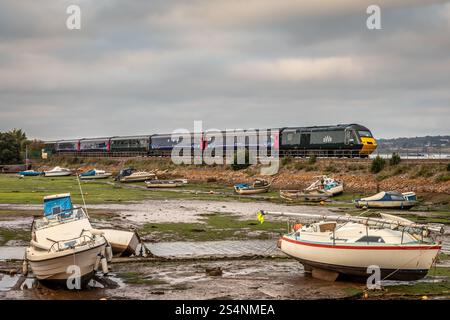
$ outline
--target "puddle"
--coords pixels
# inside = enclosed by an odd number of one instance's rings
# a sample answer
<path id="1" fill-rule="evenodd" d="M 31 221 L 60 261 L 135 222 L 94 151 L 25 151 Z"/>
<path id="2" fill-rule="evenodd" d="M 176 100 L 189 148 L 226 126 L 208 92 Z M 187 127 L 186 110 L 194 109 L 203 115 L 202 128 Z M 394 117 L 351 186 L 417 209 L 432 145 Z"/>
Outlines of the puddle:
<path id="1" fill-rule="evenodd" d="M 25 251 L 26 247 L 14 246 L 2 246 L 4 247 L 0 247 L 0 261 L 3 260 L 20 260 L 24 258 Z"/>
<path id="2" fill-rule="evenodd" d="M 269 256 L 276 255 L 283 256 L 283 254 L 276 246 L 276 240 L 250 240 L 246 241 L 216 241 L 194 242 L 172 242 L 150 243 L 146 243 L 146 245 L 151 251 L 155 255 L 163 257 L 190 257 L 213 256 L 219 256 L 256 255 Z"/>
<path id="3" fill-rule="evenodd" d="M 0 228 L 17 229 L 29 229 L 32 223 L 33 219 L 32 217 L 23 217 L 25 218 L 19 217 L 9 217 L 4 219 L 0 220 Z"/>

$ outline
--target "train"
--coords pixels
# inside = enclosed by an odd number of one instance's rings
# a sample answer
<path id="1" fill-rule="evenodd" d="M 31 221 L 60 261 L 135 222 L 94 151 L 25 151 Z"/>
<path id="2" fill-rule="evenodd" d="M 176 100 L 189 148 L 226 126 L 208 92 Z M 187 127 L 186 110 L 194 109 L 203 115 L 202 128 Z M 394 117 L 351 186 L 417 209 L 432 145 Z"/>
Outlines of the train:
<path id="1" fill-rule="evenodd" d="M 320 157 L 368 157 L 377 147 L 377 143 L 369 129 L 363 125 L 355 124 L 337 124 L 339 125 L 319 126 L 274 128 L 270 129 L 240 130 L 213 132 L 209 131 L 191 134 L 185 139 L 191 139 L 182 143 L 181 138 L 171 134 L 157 134 L 133 136 L 121 136 L 50 141 L 45 142 L 43 152 L 47 155 L 107 156 L 115 157 L 140 156 L 170 156 L 176 147 L 182 149 L 181 145 L 190 147 L 192 154 L 203 154 L 207 152 L 215 152 L 222 149 L 224 155 L 226 154 L 225 150 L 237 150 L 241 148 L 259 150 L 263 148 L 268 151 L 269 156 L 276 150 L 280 156 L 305 157 L 314 155 Z M 221 139 L 217 139 L 217 133 L 222 135 Z M 265 132 L 267 136 L 261 135 L 260 131 Z"/>

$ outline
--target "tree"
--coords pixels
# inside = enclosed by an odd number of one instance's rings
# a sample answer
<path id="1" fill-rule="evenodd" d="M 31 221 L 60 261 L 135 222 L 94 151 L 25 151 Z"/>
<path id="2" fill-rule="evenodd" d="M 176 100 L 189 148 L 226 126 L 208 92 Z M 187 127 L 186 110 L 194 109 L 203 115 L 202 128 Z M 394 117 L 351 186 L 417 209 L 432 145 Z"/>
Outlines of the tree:
<path id="1" fill-rule="evenodd" d="M 25 132 L 22 131 L 22 129 L 18 129 L 14 128 L 14 129 L 6 133 L 8 133 L 14 137 L 19 144 L 21 151 L 23 151 L 25 150 L 25 146 L 27 142 L 27 137 L 25 133 Z"/>
<path id="2" fill-rule="evenodd" d="M 17 140 L 17 136 L 10 132 L 4 133 L 0 133 L 0 164 L 16 164 L 22 162 L 21 151 L 21 146 L 19 140 Z"/>

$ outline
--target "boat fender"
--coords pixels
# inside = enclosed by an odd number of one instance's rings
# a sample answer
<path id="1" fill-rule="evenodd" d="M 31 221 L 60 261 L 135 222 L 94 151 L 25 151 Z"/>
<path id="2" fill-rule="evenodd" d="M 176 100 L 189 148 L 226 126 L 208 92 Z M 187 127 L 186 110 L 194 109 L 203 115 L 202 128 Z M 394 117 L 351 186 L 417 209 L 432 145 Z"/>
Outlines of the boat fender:
<path id="1" fill-rule="evenodd" d="M 107 264 L 107 261 L 105 256 L 102 256 L 101 261 L 102 271 L 104 274 L 105 275 L 109 272 Z"/>
<path id="2" fill-rule="evenodd" d="M 112 260 L 113 254 L 111 245 L 108 243 L 105 248 L 105 254 L 107 262 L 111 262 Z"/>
<path id="3" fill-rule="evenodd" d="M 97 229 L 91 229 L 90 231 L 93 235 L 100 236 L 104 235 L 104 231 Z"/>
<path id="4" fill-rule="evenodd" d="M 51 247 L 49 246 L 44 245 L 37 242 L 33 240 L 32 241 L 31 239 L 30 244 L 33 246 L 39 249 L 49 251 Z"/>
<path id="5" fill-rule="evenodd" d="M 23 261 L 22 270 L 22 274 L 23 276 L 27 276 L 28 274 L 28 264 L 26 260 Z"/>
<path id="6" fill-rule="evenodd" d="M 98 254 L 96 258 L 96 260 L 94 266 L 94 270 L 95 272 L 99 270 L 98 269 L 100 264 L 101 256 L 101 254 Z"/>

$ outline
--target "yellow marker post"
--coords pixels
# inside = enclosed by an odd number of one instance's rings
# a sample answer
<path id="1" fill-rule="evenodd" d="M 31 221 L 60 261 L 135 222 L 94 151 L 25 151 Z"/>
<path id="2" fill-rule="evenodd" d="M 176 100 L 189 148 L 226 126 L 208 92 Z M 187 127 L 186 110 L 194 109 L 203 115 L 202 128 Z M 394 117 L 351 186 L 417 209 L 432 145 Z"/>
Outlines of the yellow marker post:
<path id="1" fill-rule="evenodd" d="M 257 215 L 257 220 L 262 224 L 264 222 L 265 218 L 264 216 L 261 212 L 260 210 Z"/>

